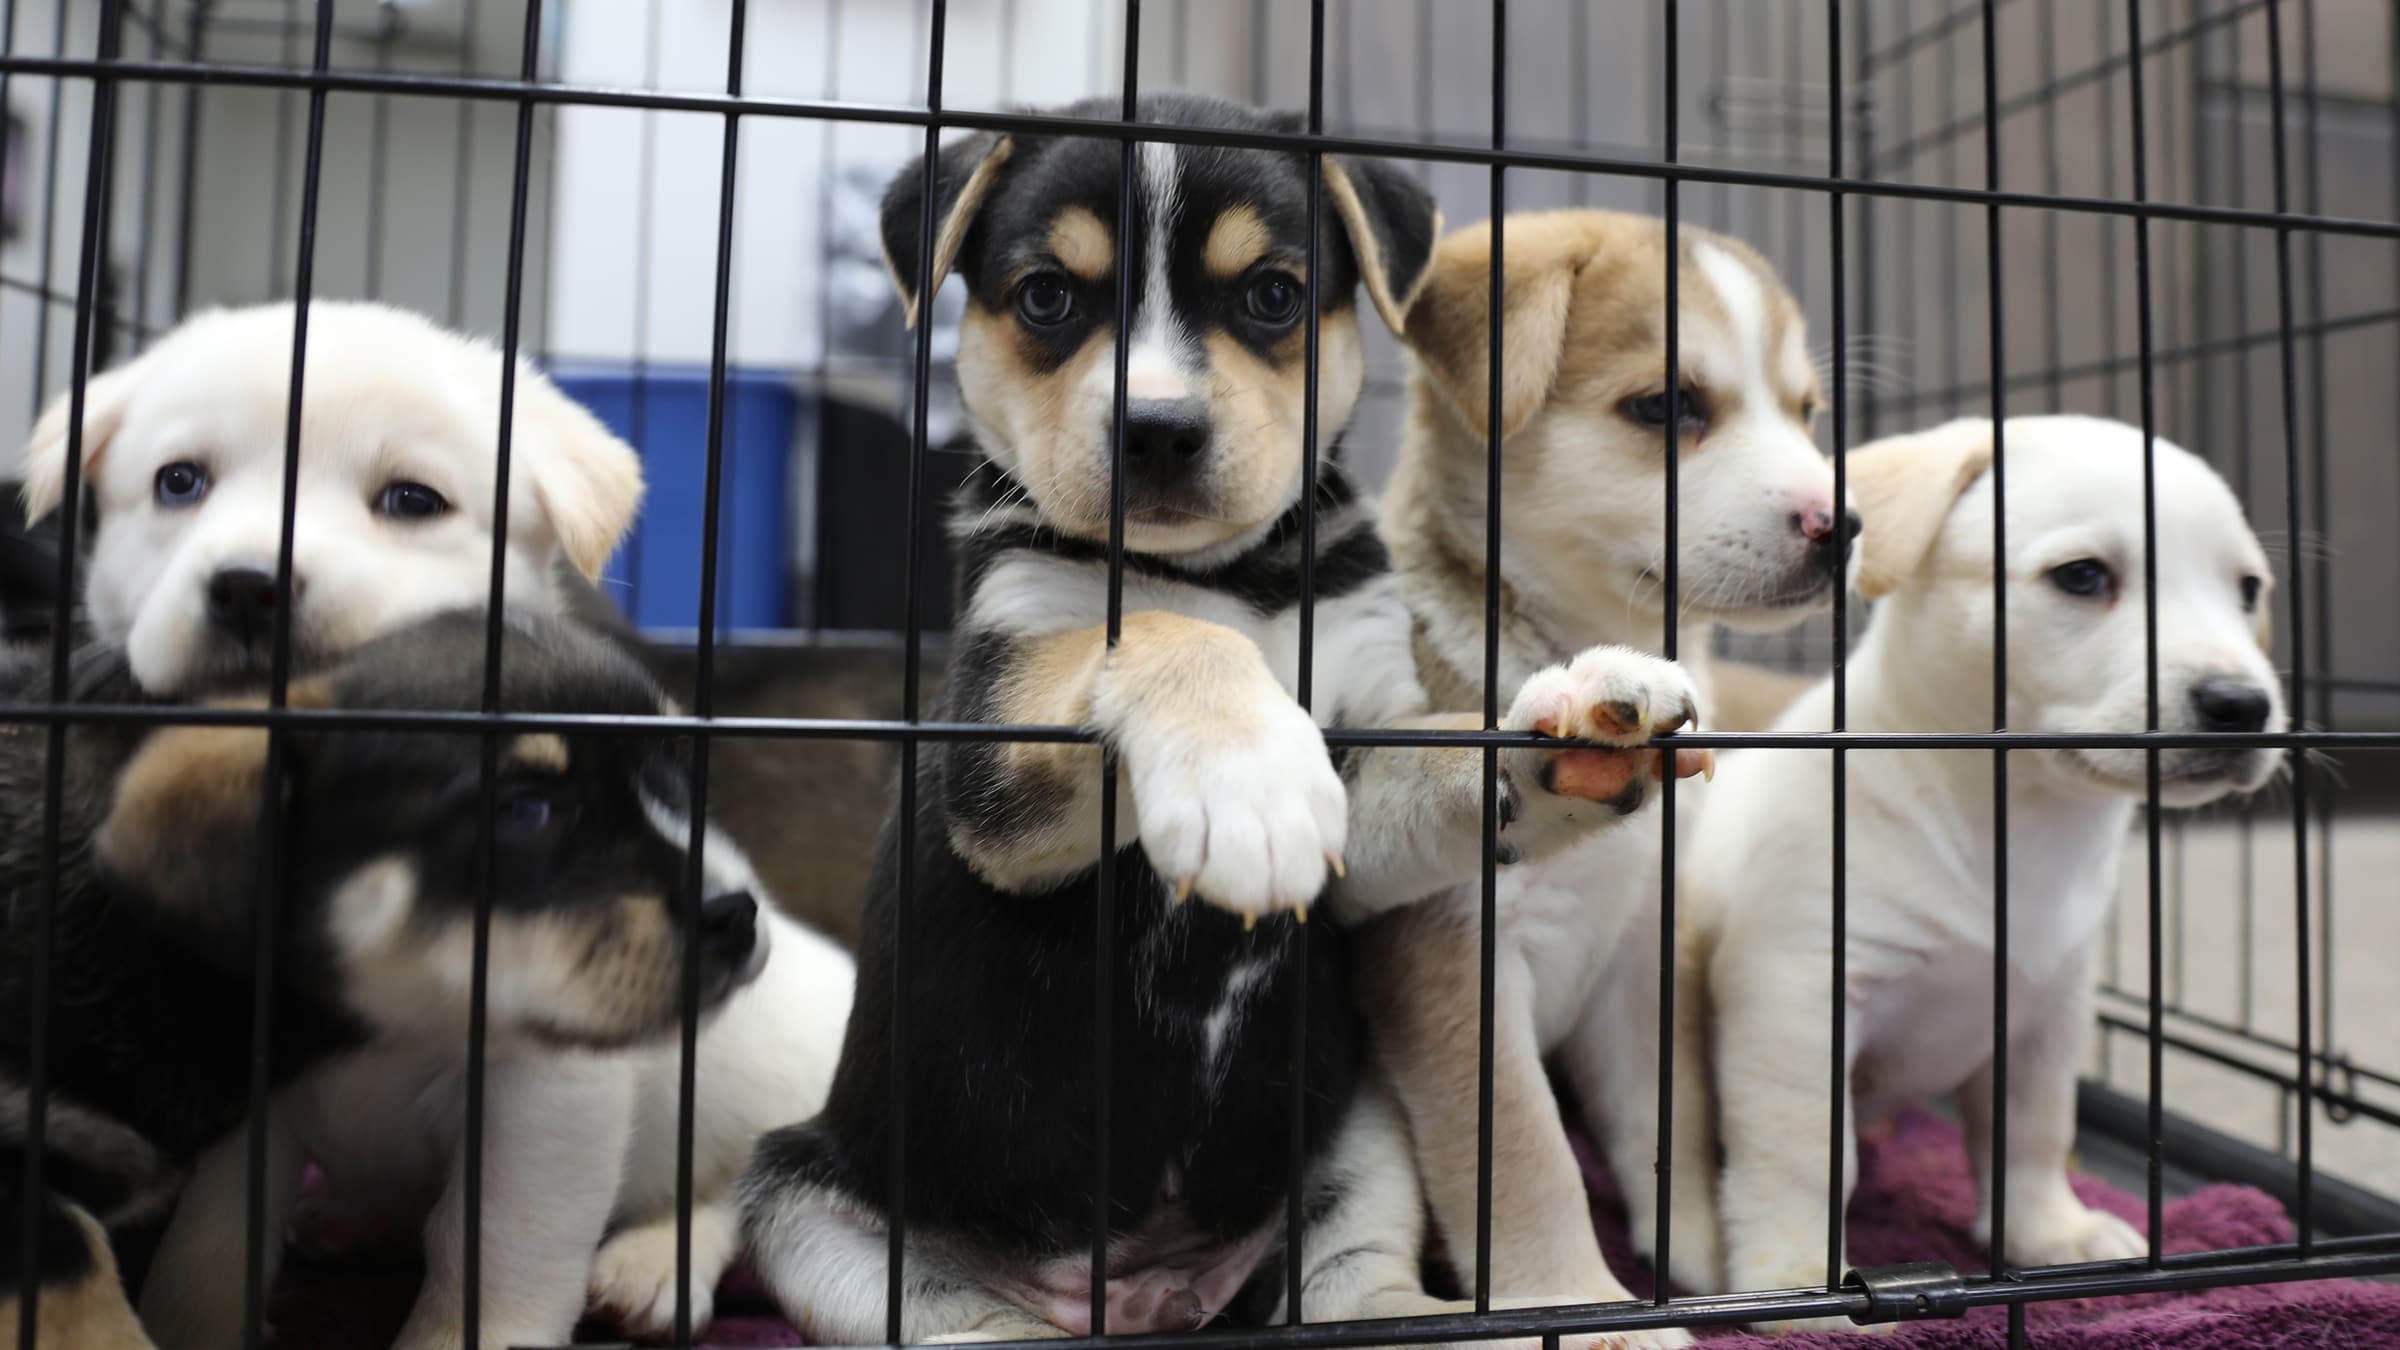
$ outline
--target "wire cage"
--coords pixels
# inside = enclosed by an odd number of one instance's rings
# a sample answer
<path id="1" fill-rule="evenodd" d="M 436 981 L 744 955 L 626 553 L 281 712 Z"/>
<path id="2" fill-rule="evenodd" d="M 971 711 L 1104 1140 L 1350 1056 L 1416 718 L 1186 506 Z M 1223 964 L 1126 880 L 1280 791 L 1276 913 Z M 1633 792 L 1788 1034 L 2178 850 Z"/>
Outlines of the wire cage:
<path id="1" fill-rule="evenodd" d="M 691 714 L 646 725 L 694 739 L 701 789 L 790 908 L 847 934 L 888 777 L 913 802 L 921 746 L 1003 736 L 1092 741 L 1091 730 L 928 722 L 951 606 L 940 507 L 973 457 L 951 382 L 958 298 L 909 331 L 883 277 L 873 206 L 894 171 L 956 130 L 1016 130 L 1381 157 L 1408 166 L 1457 224 L 1546 205 L 1620 206 L 1735 234 L 1772 260 L 1825 346 L 1828 454 L 1943 417 L 2070 410 L 2114 416 L 2194 449 L 2229 479 L 2279 559 L 2274 629 L 2294 730 L 2249 738 L 2292 753 L 2286 786 L 2195 818 L 2145 811 L 2107 941 L 2101 1023 L 2079 1103 L 2082 1153 L 2160 1204 L 2203 1178 L 2259 1185 L 2292 1211 L 2293 1242 L 2092 1267 L 1968 1271 L 1945 1309 L 2006 1305 L 2015 1338 L 2033 1301 L 2400 1271 L 2400 1062 L 2387 964 L 2400 942 L 2382 892 L 2398 846 L 2400 636 L 2387 602 L 2400 562 L 2400 378 L 2400 11 L 2355 0 L 494 0 L 490 0 L 1 0 L 0 425 L 22 431 L 49 397 L 134 354 L 201 307 L 282 297 L 387 299 L 530 356 L 640 448 L 656 495 L 640 532 L 611 565 L 614 595 L 669 662 Z M 1835 1268 L 1820 1289 L 1513 1312 L 1372 1328 L 1317 1323 L 1180 1338 L 1232 1346 L 1422 1342 L 1876 1312 L 1878 1293 Z M 79 719 L 168 722 L 191 712 L 74 707 L 64 697 L 71 598 L 87 522 L 70 511 L 5 596 L 11 628 L 48 642 L 49 695 L 0 710 L 0 722 L 60 734 Z M 1380 484 L 1399 440 L 1405 356 L 1378 330 L 1347 456 L 1365 485 Z M 1134 123 L 1137 91 L 1205 90 L 1305 114 L 1290 136 Z M 1690 748 L 1985 749 L 1994 757 L 2055 742 L 2000 729 L 1968 736 L 1676 734 Z M 1728 641 L 1737 655 L 1836 678 L 1861 604 L 1788 636 Z M 1118 100 L 1127 120 L 1065 122 L 1038 109 L 1097 94 Z M 554 723 L 487 713 L 428 719 L 487 735 Z M 254 1339 L 268 1232 L 247 1233 Z M 229 720 L 288 727 L 281 660 L 270 710 Z M 1486 1039 L 1481 1163 L 1488 1187 L 1492 1080 Z M 2168 749 L 2171 731 L 2088 743 Z M 1484 861 L 1487 1019 L 1493 863 Z M 798 800 L 820 803 L 816 828 L 786 828 Z M 40 1051 L 26 1086 L 42 1120 Z"/>

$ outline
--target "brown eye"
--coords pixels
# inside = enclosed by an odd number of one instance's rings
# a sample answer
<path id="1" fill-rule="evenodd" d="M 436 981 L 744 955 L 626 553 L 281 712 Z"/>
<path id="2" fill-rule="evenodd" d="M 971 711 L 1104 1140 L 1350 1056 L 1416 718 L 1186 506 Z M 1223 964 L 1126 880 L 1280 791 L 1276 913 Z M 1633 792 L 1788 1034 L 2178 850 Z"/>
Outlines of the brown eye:
<path id="1" fill-rule="evenodd" d="M 385 486 L 376 498 L 375 509 L 378 513 L 395 519 L 412 521 L 429 519 L 449 513 L 450 505 L 439 491 L 420 483 L 405 481 L 396 481 Z"/>
<path id="2" fill-rule="evenodd" d="M 1669 395 L 1663 390 L 1627 399 L 1620 406 L 1620 412 L 1629 420 L 1649 430 L 1664 432 L 1669 416 Z M 1707 408 L 1701 395 L 1693 387 L 1686 385 L 1677 390 L 1674 413 L 1685 430 L 1697 431 L 1704 430 L 1708 422 Z"/>
<path id="3" fill-rule="evenodd" d="M 1054 326 L 1067 320 L 1073 314 L 1073 292 L 1064 279 L 1055 273 L 1043 272 L 1028 277 L 1020 286 L 1017 296 L 1017 310 L 1027 323 L 1043 327 Z"/>
<path id="4" fill-rule="evenodd" d="M 1293 278 L 1281 272 L 1270 272 L 1260 276 L 1250 284 L 1246 298 L 1247 309 L 1252 318 L 1262 324 L 1278 327 L 1287 325 L 1299 317 L 1304 297 L 1303 287 Z"/>
<path id="5" fill-rule="evenodd" d="M 2087 558 L 2072 561 L 2052 568 L 2048 574 L 2051 583 L 2060 591 L 2079 598 L 2106 598 L 2113 593 L 2115 585 L 2114 573 L 2106 563 L 2096 559 Z"/>
<path id="6" fill-rule="evenodd" d="M 177 461 L 163 466 L 154 476 L 154 498 L 161 506 L 184 507 L 197 504 L 207 493 L 210 483 L 208 472 L 202 465 L 188 461 Z"/>

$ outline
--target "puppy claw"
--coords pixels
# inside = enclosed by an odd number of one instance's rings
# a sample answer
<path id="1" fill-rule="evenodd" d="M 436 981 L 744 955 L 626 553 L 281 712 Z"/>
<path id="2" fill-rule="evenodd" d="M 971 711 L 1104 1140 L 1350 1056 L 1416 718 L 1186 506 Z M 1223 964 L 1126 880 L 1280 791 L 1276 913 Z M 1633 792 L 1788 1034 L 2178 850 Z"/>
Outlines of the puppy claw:
<path id="1" fill-rule="evenodd" d="M 1294 906 L 1293 914 L 1296 925 L 1305 925 L 1308 918 L 1308 907 L 1303 904 Z"/>
<path id="2" fill-rule="evenodd" d="M 1346 879 L 1346 866 L 1342 856 L 1339 852 L 1328 851 L 1324 856 L 1328 867 L 1332 874 L 1337 880 Z"/>
<path id="3" fill-rule="evenodd" d="M 1196 885 L 1196 876 L 1184 876 L 1176 882 L 1170 897 L 1170 904 L 1179 906 L 1187 901 L 1193 893 Z"/>
<path id="4" fill-rule="evenodd" d="M 1622 737 L 1639 735 L 1647 722 L 1646 698 L 1608 700 L 1595 705 L 1591 711 L 1591 720 L 1612 735 Z"/>
<path id="5" fill-rule="evenodd" d="M 1256 928 L 1258 920 L 1257 914 L 1253 912 L 1245 912 L 1242 917 L 1243 929 L 1245 933 L 1253 932 Z"/>

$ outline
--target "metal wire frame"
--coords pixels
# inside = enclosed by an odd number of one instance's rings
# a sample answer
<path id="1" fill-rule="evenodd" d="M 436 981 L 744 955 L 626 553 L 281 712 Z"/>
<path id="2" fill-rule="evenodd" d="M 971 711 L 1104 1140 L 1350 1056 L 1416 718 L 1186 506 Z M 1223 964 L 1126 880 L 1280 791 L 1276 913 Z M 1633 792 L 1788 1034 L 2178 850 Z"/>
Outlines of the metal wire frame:
<path id="1" fill-rule="evenodd" d="M 1034 115 L 946 111 L 941 100 L 946 4 L 932 0 L 924 106 L 849 104 L 749 96 L 742 89 L 744 0 L 732 0 L 725 94 L 666 93 L 655 91 L 570 87 L 539 80 L 540 6 L 529 4 L 516 80 L 332 70 L 330 0 L 318 0 L 312 59 L 306 70 L 209 64 L 200 59 L 202 25 L 194 26 L 181 61 L 162 60 L 160 25 L 142 23 L 124 0 L 106 0 L 99 48 L 92 59 L 0 53 L 0 82 L 18 75 L 53 79 L 53 94 L 69 80 L 89 80 L 95 90 L 81 254 L 74 303 L 71 397 L 79 408 L 96 327 L 129 324 L 138 336 L 150 331 L 137 309 L 137 318 L 106 315 L 98 302 L 110 208 L 112 151 L 117 88 L 127 82 L 151 93 L 150 112 L 163 88 L 222 84 L 304 93 L 308 96 L 308 126 L 293 287 L 302 319 L 295 333 L 286 446 L 281 576 L 288 579 L 308 297 L 314 249 L 325 101 L 334 94 L 459 99 L 462 139 L 477 102 L 503 102 L 518 110 L 504 349 L 503 394 L 496 473 L 503 503 L 508 481 L 511 397 L 523 282 L 531 134 L 536 109 L 590 105 L 719 115 L 724 120 L 707 443 L 698 695 L 689 718 L 594 718 L 496 713 L 498 685 L 497 604 L 490 634 L 484 707 L 477 713 L 375 714 L 308 712 L 281 706 L 289 673 L 289 635 L 279 616 L 271 706 L 259 711 L 68 706 L 63 699 L 67 647 L 63 632 L 53 646 L 53 686 L 49 703 L 0 709 L 0 720 L 47 728 L 53 749 L 45 846 L 55 860 L 60 756 L 57 750 L 67 726 L 80 723 L 169 723 L 265 726 L 278 747 L 285 734 L 313 724 L 471 730 L 484 737 L 487 793 L 497 735 L 531 729 L 574 730 L 588 734 L 688 734 L 696 743 L 697 783 L 692 867 L 700 866 L 698 823 L 705 816 L 707 747 L 718 737 L 887 740 L 901 744 L 903 820 L 913 827 L 917 752 L 926 742 L 1009 741 L 1085 742 L 1095 739 L 1089 729 L 927 722 L 920 717 L 922 579 L 917 570 L 923 528 L 924 456 L 930 452 L 927 433 L 929 327 L 921 325 L 917 340 L 908 510 L 905 717 L 902 720 L 721 718 L 712 715 L 710 676 L 717 633 L 712 607 L 726 407 L 725 391 L 738 128 L 741 117 L 801 118 L 921 126 L 929 152 L 944 128 L 954 127 L 1114 138 L 1122 144 L 1125 192 L 1130 193 L 1135 145 L 1143 141 L 1276 148 L 1307 154 L 1313 167 L 1330 151 L 1416 160 L 1484 165 L 1489 171 L 1494 222 L 1491 303 L 1498 310 L 1505 240 L 1498 224 L 1505 206 L 1504 174 L 1512 168 L 1563 169 L 1581 173 L 1648 179 L 1658 184 L 1663 208 L 1672 223 L 1679 214 L 1679 189 L 1685 183 L 1789 189 L 1826 198 L 1830 236 L 1836 364 L 1832 403 L 1837 479 L 1854 409 L 1850 407 L 1844 364 L 1847 308 L 1846 263 L 1853 251 L 1847 200 L 1864 199 L 1857 219 L 1860 240 L 1870 237 L 1875 202 L 1982 205 L 1989 244 L 1991 372 L 1984 390 L 1997 414 L 2010 383 L 2025 384 L 2005 370 L 1999 245 L 2003 210 L 2042 209 L 2046 222 L 2063 212 L 2129 220 L 2135 233 L 2141 350 L 2128 368 L 2140 376 L 2146 438 L 2155 434 L 2154 375 L 2163 363 L 2243 353 L 2264 341 L 2246 332 L 2231 344 L 2202 344 L 2199 350 L 2159 353 L 2150 338 L 2148 225 L 2158 220 L 2273 232 L 2278 264 L 2279 321 L 2275 334 L 2281 355 L 2288 513 L 2295 536 L 2303 516 L 2296 347 L 2304 337 L 2321 346 L 2323 336 L 2377 321 L 2369 316 L 2327 319 L 2320 301 L 2311 324 L 2296 321 L 2291 240 L 2301 233 L 2310 247 L 2311 273 L 2321 275 L 2317 254 L 2325 234 L 2400 240 L 2400 223 L 2323 216 L 2314 186 L 2313 64 L 2306 78 L 2311 182 L 2303 211 L 2290 209 L 2284 135 L 2280 0 L 2234 0 L 2238 9 L 2263 8 L 2269 35 L 2275 121 L 2275 202 L 2272 210 L 2149 201 L 2145 181 L 2145 105 L 2141 95 L 2142 64 L 2171 40 L 2143 44 L 2140 0 L 2127 0 L 2128 54 L 2122 62 L 2132 84 L 2133 192 L 2129 198 L 2061 194 L 2054 180 L 2037 193 L 2002 189 L 1993 131 L 2021 100 L 2005 108 L 1996 97 L 1995 13 L 2001 0 L 1973 0 L 1926 29 L 1906 33 L 1893 47 L 1870 48 L 1868 14 L 1858 12 L 1846 35 L 1840 0 L 1827 0 L 1829 171 L 1824 176 L 1684 163 L 1678 153 L 1678 11 L 1675 0 L 1660 0 L 1661 75 L 1666 90 L 1658 158 L 1535 149 L 1511 143 L 1506 133 L 1506 0 L 1493 0 L 1492 131 L 1490 149 L 1328 134 L 1323 130 L 1324 0 L 1311 0 L 1309 130 L 1300 134 L 1255 134 L 1156 126 L 1136 122 L 1140 0 L 1125 0 L 1123 110 L 1120 122 L 1068 120 Z M 1492 845 L 1495 749 L 1533 739 L 1496 731 L 1501 446 L 1497 413 L 1503 352 L 1493 344 L 1489 427 L 1490 501 L 1487 521 L 1486 725 L 1481 733 L 1340 731 L 1327 734 L 1331 745 L 1457 744 L 1486 750 L 1486 857 L 1484 871 L 1483 1067 L 1476 1278 L 1478 1314 L 1371 1324 L 1306 1324 L 1295 1296 L 1290 1325 L 1251 1333 L 1174 1335 L 1151 1338 L 1161 1345 L 1365 1345 L 1395 1341 L 1562 1334 L 1674 1323 L 1687 1326 L 1742 1321 L 1764 1316 L 1864 1315 L 1869 1295 L 1842 1282 L 1839 1203 L 1831 1216 L 1827 1287 L 1820 1291 L 1767 1291 L 1719 1298 L 1667 1299 L 1652 1303 L 1497 1313 L 1489 1308 L 1492 935 L 1496 886 Z M 2153 1250 L 2148 1260 L 2043 1270 L 2010 1269 L 1997 1257 L 1988 1273 L 1963 1280 L 1964 1299 L 1970 1306 L 2006 1305 L 2020 1334 L 2022 1309 L 2028 1301 L 2400 1270 L 2400 1234 L 2320 1239 L 2309 1222 L 2313 1178 L 2309 1111 L 2299 1114 L 2297 1238 L 2294 1244 L 2190 1256 L 2165 1256 L 2156 1247 L 2159 1189 L 2159 1055 L 2172 1040 L 2164 1028 L 2161 940 L 2161 853 L 2156 811 L 2149 824 L 2150 980 L 2144 1033 L 2151 1057 L 2150 1127 Z M 1870 72 L 1978 28 L 1983 41 L 1983 116 L 1987 178 L 1981 189 L 1893 181 L 1874 172 L 1891 164 L 1876 154 L 1870 117 L 1856 117 L 1857 177 L 1844 176 L 1844 107 Z M 1987 734 L 1848 733 L 1843 713 L 1845 684 L 1836 643 L 1836 731 L 1798 736 L 1687 733 L 1668 738 L 1674 745 L 1831 749 L 1837 794 L 1833 921 L 1837 938 L 1843 929 L 1842 760 L 1846 750 L 1912 748 L 1991 750 L 1999 802 L 2005 807 L 2006 755 L 2010 749 L 2132 747 L 2146 750 L 2155 800 L 2157 753 L 2184 745 L 2400 749 L 2400 732 L 2306 730 L 2280 733 L 2200 736 L 2158 731 L 2154 618 L 2148 654 L 2152 731 L 2134 736 L 2056 736 L 2006 732 L 2004 634 L 1996 634 L 1994 730 Z M 2311 994 L 2306 766 L 2295 786 L 2296 921 L 2302 1013 L 2295 1045 L 2284 1047 L 2298 1062 L 2297 1082 L 2308 1095 L 2331 1103 L 2334 1058 L 2316 1047 L 2307 1005 Z M 687 969 L 679 1140 L 679 1262 L 688 1262 L 695 986 Z M 2307 609 L 2300 603 L 2301 578 L 2293 577 L 2293 710 L 2297 724 L 2309 690 L 2334 687 L 2332 677 L 2310 674 L 2311 654 L 2324 670 L 2323 626 L 2313 652 L 2302 642 Z M 40 1124 L 45 1081 L 39 1030 L 48 1005 L 39 994 L 31 1012 L 36 1031 L 33 1073 L 28 1078 L 34 1106 L 27 1180 L 38 1187 L 42 1163 Z M 477 1214 L 481 1036 L 472 1037 L 468 1136 L 470 1215 Z M 1121 473 L 1112 496 L 1109 634 L 1113 642 L 1123 607 Z M 1120 274 L 1114 452 L 1122 459 L 1130 279 Z M 262 1197 L 254 1191 L 249 1235 L 250 1332 L 254 1344 L 263 1267 Z M 1678 278 L 1671 265 L 1666 276 L 1669 424 L 1675 425 L 1680 382 L 1674 376 L 1679 314 L 1672 298 Z M 79 490 L 80 456 L 71 442 L 61 589 L 70 590 L 74 566 L 74 508 Z M 895 1221 L 891 1229 L 890 1335 L 900 1339 L 904 1224 Z M 1304 582 L 1300 668 L 1302 701 L 1308 699 L 1313 668 L 1313 586 Z M 1673 997 L 1672 924 L 1662 944 L 1662 1052 L 1670 1058 Z M 1310 268 L 1308 429 L 1304 455 L 1315 458 L 1315 268 Z M 152 34 L 151 58 L 143 62 L 121 60 L 119 29 L 129 17 Z M 1105 979 L 1113 942 L 1108 885 L 1094 919 L 1097 968 Z M 1107 1101 L 1104 1091 L 1094 1103 L 1101 1221 L 1105 1228 Z M 467 1333 L 473 1339 L 479 1222 L 469 1221 Z M 1296 1199 L 1288 1223 L 1287 1273 L 1297 1291 L 1300 1226 Z M 2005 871 L 1998 876 L 1999 969 L 2006 969 L 2007 894 Z M 1668 1251 L 1667 1205 L 1672 1181 L 1662 1165 L 1659 1176 L 1659 1251 Z M 1675 627 L 1674 547 L 1667 551 L 1668 620 L 1664 644 L 1672 655 Z M 1105 1062 L 1108 1047 L 1105 983 L 1097 989 L 1096 1049 Z M 1065 1344 L 1097 1344 L 1105 1330 L 1101 1281 L 1094 1279 L 1093 1337 Z M 1103 870 L 1114 865 L 1113 809 L 1103 807 Z M 1870 324 L 1876 314 L 1869 276 L 1855 277 L 1859 308 Z M 505 554 L 494 540 L 490 594 L 496 602 L 504 582 Z M 1830 1179 L 1837 1202 L 1841 1194 L 1838 1090 L 1835 1096 L 1835 1151 Z M 50 249 L 43 252 L 44 277 L 23 285 L 44 299 L 57 297 L 48 276 Z M 2054 352 L 2048 370 L 2031 377 L 2051 385 L 2053 399 L 2066 376 Z M 1845 36 L 1856 37 L 1858 77 L 1846 77 L 1842 55 Z M 2006 1214 L 1995 1149 L 1995 1246 Z M 480 922 L 477 943 L 478 1027 L 481 1025 L 481 972 L 489 958 Z M 2187 41 L 2219 28 L 2218 22 L 2188 24 L 2172 41 Z M 2006 980 L 1996 980 L 1994 1018 L 2006 1024 Z M 267 1009 L 254 1018 L 254 1055 L 263 1055 Z M 896 1127 L 894 1187 L 905 1186 L 906 1168 Z M 40 910 L 46 951 L 56 878 Z M 1970 388 L 1956 379 L 1940 396 L 1952 403 L 1971 396 Z M 1839 998 L 1833 1010 L 1836 1037 L 1833 1073 L 1842 1069 Z M 895 1123 L 906 1115 L 900 1075 L 894 1074 Z M 2045 84 L 2064 84 L 2107 76 L 2045 74 Z M 263 1058 L 254 1082 L 254 1120 L 263 1104 Z M 895 944 L 895 978 L 904 978 L 907 940 Z M 689 1344 L 688 1310 L 679 1306 L 676 1339 Z M 1938 142 L 1923 137 L 1898 143 L 1908 156 Z M 1996 452 L 1996 499 L 2004 492 L 2004 452 Z M 1095 1276 L 1105 1257 L 1105 1232 L 1095 1232 Z M 2309 589 L 2321 598 L 2329 572 L 2320 565 Z M 1671 468 L 1666 529 L 1675 531 L 1674 488 Z M 1131 201 L 1121 202 L 1119 231 L 1131 230 Z M 1295 1082 L 1294 1152 L 1299 1138 L 1300 1085 Z M 253 1177 L 262 1163 L 261 1136 L 253 1135 Z M 1666 788 L 1670 869 L 1673 783 Z M 35 1310 L 30 1296 L 21 1307 L 28 1335 Z M 1312 201 L 1312 253 L 1322 201 Z M 2005 529 L 2003 506 L 1995 501 L 1994 531 Z M 1837 602 L 1837 632 L 1847 632 L 1847 615 Z M 1104 795 L 1115 789 L 1113 765 L 1103 778 Z M 185 129 L 188 147 L 197 117 L 187 110 Z M 1295 1021 L 1295 1065 L 1305 1026 Z M 2320 454 L 2315 499 L 2324 500 Z M 933 230 L 930 191 L 923 230 Z M 2154 611 L 2155 577 L 2144 578 Z M 459 191 L 467 191 L 462 154 Z M 1875 404 L 1862 411 L 1871 427 Z M 187 230 L 180 254 L 190 257 Z M 1132 256 L 1120 237 L 1119 257 Z M 1843 943 L 1833 944 L 1838 969 Z M 1995 821 L 2004 838 L 2005 815 Z M 80 435 L 79 415 L 69 437 Z"/>

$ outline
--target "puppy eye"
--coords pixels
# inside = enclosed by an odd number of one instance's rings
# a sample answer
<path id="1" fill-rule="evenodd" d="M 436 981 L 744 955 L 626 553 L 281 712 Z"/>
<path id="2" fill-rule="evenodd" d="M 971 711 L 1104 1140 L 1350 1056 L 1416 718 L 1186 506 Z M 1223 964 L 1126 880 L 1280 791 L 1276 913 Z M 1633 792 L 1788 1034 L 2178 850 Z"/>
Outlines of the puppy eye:
<path id="1" fill-rule="evenodd" d="M 2115 579 L 2108 565 L 2096 559 L 2077 559 L 2052 568 L 2047 575 L 2054 586 L 2066 594 L 2087 598 L 2104 598 L 2113 592 Z"/>
<path id="2" fill-rule="evenodd" d="M 162 466 L 154 477 L 154 496 L 159 505 L 170 507 L 184 507 L 197 504 L 205 497 L 210 485 L 207 469 L 195 462 L 178 461 Z"/>
<path id="3" fill-rule="evenodd" d="M 502 840 L 526 840 L 544 833 L 561 813 L 557 804 L 549 794 L 538 791 L 516 791 L 503 796 L 498 804 L 494 823 L 495 835 Z"/>
<path id="4" fill-rule="evenodd" d="M 2263 586 L 2263 579 L 2257 576 L 2246 576 L 2241 579 L 2240 586 L 2243 607 L 2245 612 L 2254 612 L 2261 597 Z"/>
<path id="5" fill-rule="evenodd" d="M 1287 325 L 1299 317 L 1304 299 L 1304 288 L 1297 280 L 1284 273 L 1270 272 L 1260 276 L 1251 283 L 1246 296 L 1247 309 L 1252 318 L 1262 324 L 1277 327 Z"/>
<path id="6" fill-rule="evenodd" d="M 385 486 L 375 500 L 375 510 L 380 514 L 402 520 L 420 520 L 434 518 L 448 513 L 451 505 L 438 491 L 420 483 L 405 481 L 396 481 Z"/>
<path id="7" fill-rule="evenodd" d="M 1669 415 L 1667 391 L 1663 390 L 1627 399 L 1620 406 L 1621 413 L 1629 420 L 1646 429 L 1664 433 Z M 1708 410 L 1704 399 L 1696 389 L 1688 385 L 1678 388 L 1675 412 L 1686 430 L 1704 430 L 1708 420 Z"/>
<path id="8" fill-rule="evenodd" d="M 1019 287 L 1016 303 L 1021 317 L 1030 324 L 1047 327 L 1062 323 L 1073 314 L 1073 291 L 1064 279 L 1055 273 L 1043 272 L 1028 277 Z"/>

